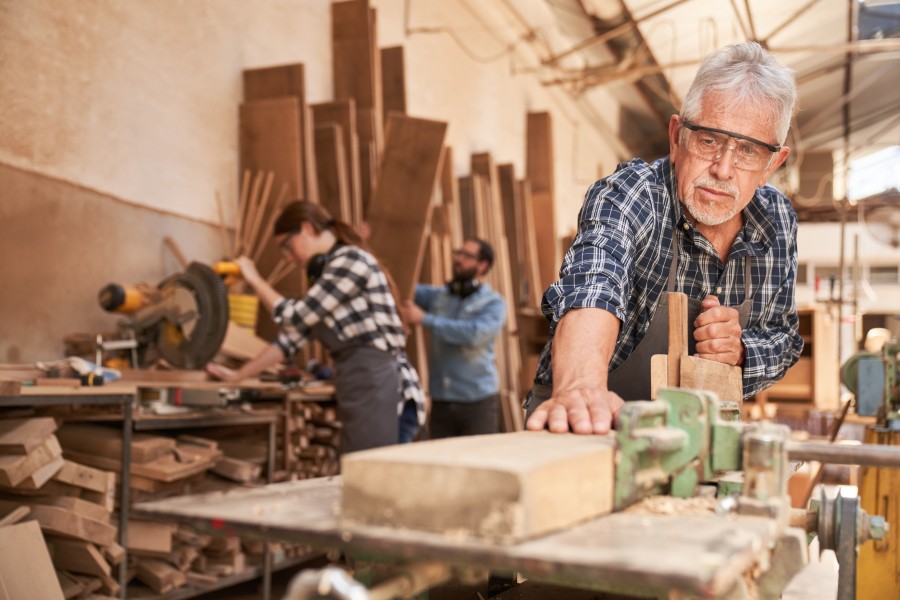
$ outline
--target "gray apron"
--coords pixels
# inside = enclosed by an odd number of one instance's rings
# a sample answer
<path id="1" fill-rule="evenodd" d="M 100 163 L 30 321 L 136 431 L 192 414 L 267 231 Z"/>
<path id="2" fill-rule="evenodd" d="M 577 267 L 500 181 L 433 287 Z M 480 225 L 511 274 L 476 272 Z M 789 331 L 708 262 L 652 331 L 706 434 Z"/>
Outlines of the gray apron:
<path id="1" fill-rule="evenodd" d="M 312 329 L 312 336 L 324 344 L 335 362 L 336 373 L 334 382 L 338 413 L 342 424 L 340 447 L 340 454 L 396 444 L 399 436 L 399 425 L 397 409 L 400 398 L 400 376 L 396 359 L 388 352 L 369 346 L 340 341 L 328 327 L 318 322 Z"/>
<path id="2" fill-rule="evenodd" d="M 658 302 L 657 308 L 644 336 L 624 361 L 608 374 L 608 389 L 616 393 L 625 401 L 650 399 L 651 393 L 650 371 L 651 357 L 657 354 L 666 354 L 668 350 L 668 295 L 664 292 Z M 749 257 L 744 257 L 744 280 L 745 296 L 743 302 L 737 307 L 741 328 L 746 328 L 751 310 L 750 275 L 750 264 Z M 695 345 L 693 321 L 700 315 L 702 300 L 688 298 L 688 354 L 695 354 Z M 552 397 L 552 387 L 535 383 L 532 392 L 532 398 L 528 409 L 529 415 L 539 404 Z M 673 254 L 668 276 L 667 293 L 676 291 L 677 270 L 680 245 L 677 240 L 673 240 Z"/>

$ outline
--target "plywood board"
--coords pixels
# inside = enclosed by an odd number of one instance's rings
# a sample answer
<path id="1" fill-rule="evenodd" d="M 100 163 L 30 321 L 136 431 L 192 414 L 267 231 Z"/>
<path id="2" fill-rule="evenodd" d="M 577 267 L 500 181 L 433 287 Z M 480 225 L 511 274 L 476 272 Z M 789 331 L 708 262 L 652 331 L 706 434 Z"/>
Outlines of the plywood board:
<path id="1" fill-rule="evenodd" d="M 425 238 L 433 205 L 432 198 L 440 169 L 446 123 L 391 114 L 388 123 L 386 144 L 379 183 L 367 214 L 372 233 L 368 244 L 393 276 L 402 298 L 412 298 L 421 265 Z"/>
<path id="2" fill-rule="evenodd" d="M 334 122 L 315 126 L 315 145 L 317 156 L 317 179 L 319 186 L 320 203 L 334 218 L 351 224 L 354 219 L 351 202 L 345 152 L 343 145 L 342 127 Z"/>
<path id="3" fill-rule="evenodd" d="M 351 224 L 359 224 L 363 219 L 363 209 L 361 185 L 360 158 L 360 148 L 356 116 L 356 105 L 354 99 L 349 99 L 311 105 L 314 122 L 316 126 L 334 123 L 340 125 L 343 138 L 344 159 L 349 185 L 349 194 L 351 206 Z"/>
<path id="4" fill-rule="evenodd" d="M 44 600 L 63 600 L 63 594 L 58 580 L 54 573 L 54 568 L 38 524 L 33 521 L 0 528 L 0 597 L 16 600 L 32 598 Z"/>
<path id="5" fill-rule="evenodd" d="M 542 432 L 519 432 L 515 433 L 435 440 L 353 453 L 342 459 L 343 487 L 342 513 L 345 524 L 377 525 L 442 533 L 450 537 L 475 538 L 504 542 L 514 542 L 544 534 L 611 512 L 614 488 L 614 439 L 609 436 L 583 436 Z"/>
<path id="6" fill-rule="evenodd" d="M 386 118 L 390 112 L 406 113 L 405 59 L 403 46 L 381 48 L 383 109 Z"/>
<path id="7" fill-rule="evenodd" d="M 313 142 L 312 121 L 307 113 L 308 106 L 306 102 L 305 69 L 303 64 L 298 63 L 254 69 L 243 70 L 244 101 L 251 101 L 290 96 L 296 98 L 300 130 L 300 145 L 303 188 L 302 197 L 317 203 L 318 195 L 316 178 L 315 153 Z"/>

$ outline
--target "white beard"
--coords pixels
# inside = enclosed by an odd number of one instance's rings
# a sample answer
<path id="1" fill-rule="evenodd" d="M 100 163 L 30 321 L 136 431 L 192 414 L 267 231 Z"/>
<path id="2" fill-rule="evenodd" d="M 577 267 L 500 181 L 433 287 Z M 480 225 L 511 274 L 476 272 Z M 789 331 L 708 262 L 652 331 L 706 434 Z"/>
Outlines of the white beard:
<path id="1" fill-rule="evenodd" d="M 709 179 L 702 178 L 694 181 L 691 195 L 683 199 L 684 206 L 694 219 L 701 224 L 709 226 L 716 226 L 726 222 L 735 216 L 737 212 L 737 202 L 738 190 L 730 184 Z M 731 195 L 730 202 L 707 203 L 696 200 L 695 196 L 697 187 L 707 187 Z"/>

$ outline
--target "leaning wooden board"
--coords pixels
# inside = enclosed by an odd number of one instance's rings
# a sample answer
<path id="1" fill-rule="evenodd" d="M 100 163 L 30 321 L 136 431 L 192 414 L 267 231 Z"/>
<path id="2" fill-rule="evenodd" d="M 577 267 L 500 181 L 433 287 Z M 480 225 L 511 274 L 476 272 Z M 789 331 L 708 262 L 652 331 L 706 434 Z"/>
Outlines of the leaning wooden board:
<path id="1" fill-rule="evenodd" d="M 600 590 L 627 588 L 666 597 L 673 591 L 709 598 L 722 597 L 749 568 L 766 563 L 779 533 L 769 518 L 728 515 L 643 515 L 615 513 L 594 519 L 560 532 L 513 545 L 450 537 L 442 534 L 372 526 L 344 526 L 341 522 L 341 477 L 333 477 L 270 485 L 255 489 L 179 497 L 135 505 L 134 514 L 157 519 L 175 519 L 214 534 L 231 533 L 269 540 L 308 544 L 321 548 L 338 548 L 352 556 L 378 556 L 385 559 L 446 562 L 455 566 L 521 573 L 530 580 L 560 583 Z"/>

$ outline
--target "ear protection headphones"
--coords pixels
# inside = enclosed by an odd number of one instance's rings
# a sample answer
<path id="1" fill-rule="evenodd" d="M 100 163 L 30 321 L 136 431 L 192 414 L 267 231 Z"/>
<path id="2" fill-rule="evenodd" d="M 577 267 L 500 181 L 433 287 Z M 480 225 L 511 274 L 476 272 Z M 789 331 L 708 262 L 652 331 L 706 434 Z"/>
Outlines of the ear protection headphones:
<path id="1" fill-rule="evenodd" d="M 306 271 L 309 285 L 312 285 L 321 275 L 324 270 L 331 255 L 344 244 L 338 240 L 326 254 L 316 254 L 309 259 L 306 266 Z"/>
<path id="2" fill-rule="evenodd" d="M 449 293 L 452 295 L 456 295 L 463 299 L 471 295 L 477 291 L 480 285 L 480 284 L 475 278 L 462 281 L 454 280 L 449 281 L 446 285 Z"/>

